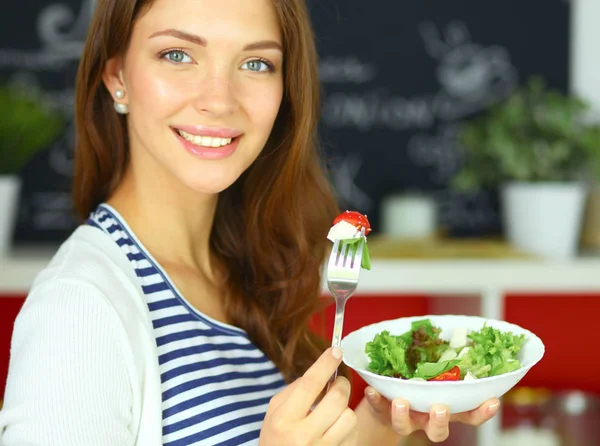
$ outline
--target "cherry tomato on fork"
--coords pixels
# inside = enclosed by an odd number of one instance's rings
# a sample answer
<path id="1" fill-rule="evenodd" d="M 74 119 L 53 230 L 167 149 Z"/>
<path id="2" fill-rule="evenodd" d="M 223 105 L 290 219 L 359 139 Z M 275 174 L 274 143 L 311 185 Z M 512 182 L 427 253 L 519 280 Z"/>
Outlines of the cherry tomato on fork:
<path id="1" fill-rule="evenodd" d="M 351 211 L 347 210 L 334 218 L 333 225 L 345 220 L 347 223 L 351 224 L 361 230 L 364 226 L 365 230 L 365 236 L 372 230 L 369 222 L 367 216 L 360 213 L 356 211 Z"/>

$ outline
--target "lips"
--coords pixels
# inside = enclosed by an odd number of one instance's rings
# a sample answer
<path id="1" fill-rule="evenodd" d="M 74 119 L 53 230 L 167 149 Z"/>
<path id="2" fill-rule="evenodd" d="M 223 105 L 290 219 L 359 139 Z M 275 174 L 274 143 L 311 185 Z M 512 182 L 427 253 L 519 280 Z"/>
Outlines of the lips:
<path id="1" fill-rule="evenodd" d="M 192 134 L 178 128 L 172 128 L 173 134 L 180 142 L 185 150 L 196 157 L 209 160 L 215 160 L 227 158 L 235 152 L 239 144 L 242 134 L 238 132 L 236 137 L 229 137 L 213 136 L 215 132 L 211 135 L 198 135 Z"/>

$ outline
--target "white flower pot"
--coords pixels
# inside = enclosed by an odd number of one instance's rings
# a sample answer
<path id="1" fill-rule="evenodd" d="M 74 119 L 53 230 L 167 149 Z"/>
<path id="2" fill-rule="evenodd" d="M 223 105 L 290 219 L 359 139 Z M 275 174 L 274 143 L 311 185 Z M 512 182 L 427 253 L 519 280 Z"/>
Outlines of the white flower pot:
<path id="1" fill-rule="evenodd" d="M 19 176 L 15 175 L 0 175 L 0 257 L 6 257 L 12 245 L 15 226 L 17 220 L 18 202 L 21 185 L 21 180 Z"/>
<path id="2" fill-rule="evenodd" d="M 568 259 L 577 254 L 581 231 L 583 216 L 588 189 L 585 184 L 577 183 L 530 183 L 513 182 L 503 185 L 501 192 L 501 201 L 505 232 L 508 242 L 518 249 L 538 256 L 555 259 Z"/>

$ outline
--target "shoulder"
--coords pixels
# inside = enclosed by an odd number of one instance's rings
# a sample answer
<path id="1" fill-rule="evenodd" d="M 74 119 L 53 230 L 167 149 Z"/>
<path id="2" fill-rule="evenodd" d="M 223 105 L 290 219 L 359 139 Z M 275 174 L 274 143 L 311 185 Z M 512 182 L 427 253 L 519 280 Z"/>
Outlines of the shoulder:
<path id="1" fill-rule="evenodd" d="M 80 226 L 64 241 L 48 265 L 36 277 L 25 302 L 24 309 L 33 306 L 41 306 L 59 310 L 75 309 L 83 313 L 99 305 L 103 307 L 105 316 L 119 319 L 127 327 L 135 326 L 142 327 L 137 322 L 141 321 L 147 325 L 149 320 L 148 311 L 138 279 L 126 255 L 106 233 L 99 229 L 91 226 Z"/>
<path id="2" fill-rule="evenodd" d="M 107 233 L 95 227 L 83 225 L 75 230 L 61 245 L 47 266 L 38 273 L 32 285 L 28 299 L 40 294 L 40 290 L 68 284 L 72 288 L 84 288 L 88 290 L 94 289 L 97 295 L 102 295 L 113 304 L 122 305 L 129 303 L 142 311 L 143 295 L 136 274 L 126 255 Z"/>
<path id="3" fill-rule="evenodd" d="M 111 284 L 120 283 L 124 285 L 128 283 L 136 283 L 135 275 L 125 255 L 109 236 L 100 229 L 90 226 L 80 226 L 63 242 L 49 263 L 37 276 L 32 286 L 32 290 L 54 281 L 65 281 L 90 285 L 102 289 L 107 282 Z"/>

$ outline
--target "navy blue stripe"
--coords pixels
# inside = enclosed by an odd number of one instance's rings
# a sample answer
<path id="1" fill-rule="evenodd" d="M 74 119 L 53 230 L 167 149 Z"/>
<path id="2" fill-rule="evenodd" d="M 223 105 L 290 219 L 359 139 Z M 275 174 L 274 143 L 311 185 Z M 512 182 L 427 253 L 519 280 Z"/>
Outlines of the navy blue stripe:
<path id="1" fill-rule="evenodd" d="M 169 399 L 186 391 L 199 388 L 206 385 L 226 382 L 230 380 L 241 379 L 261 378 L 276 374 L 277 370 L 273 368 L 271 369 L 248 372 L 232 372 L 211 376 L 207 376 L 186 382 L 169 389 L 162 392 L 163 401 L 167 401 Z"/>
<path id="2" fill-rule="evenodd" d="M 169 325 L 196 320 L 191 314 L 187 313 L 186 314 L 171 316 L 153 320 L 153 327 L 158 328 Z"/>
<path id="3" fill-rule="evenodd" d="M 260 435 L 260 430 L 253 430 L 255 431 L 250 431 L 243 434 L 239 436 L 229 439 L 212 446 L 236 446 L 247 443 L 247 442 L 252 440 L 259 439 Z"/>
<path id="4" fill-rule="evenodd" d="M 163 364 L 172 360 L 179 358 L 211 351 L 219 351 L 242 350 L 251 351 L 257 348 L 252 344 L 244 344 L 228 343 L 216 344 L 208 343 L 206 344 L 192 346 L 175 350 L 159 355 L 159 364 Z"/>
<path id="5" fill-rule="evenodd" d="M 252 400 L 232 403 L 204 412 L 183 420 L 163 427 L 163 435 L 179 431 L 188 427 L 219 416 L 242 409 L 259 406 L 268 403 L 272 398 L 269 397 L 256 400 Z"/>
<path id="6" fill-rule="evenodd" d="M 114 223 L 105 230 L 112 234 L 117 231 L 121 230 L 121 226 L 116 223 Z"/>
<path id="7" fill-rule="evenodd" d="M 232 429 L 236 427 L 264 420 L 264 414 L 257 414 L 255 415 L 251 415 L 234 419 L 213 427 L 175 441 L 164 443 L 164 446 L 186 446 L 202 440 L 204 440 Z"/>
<path id="8" fill-rule="evenodd" d="M 148 303 L 149 310 L 152 311 L 160 310 L 162 309 L 174 307 L 180 305 L 179 300 L 175 298 L 170 298 L 172 299 L 165 299 L 160 301 Z"/>
<path id="9" fill-rule="evenodd" d="M 138 261 L 145 260 L 146 258 L 143 252 L 140 252 L 136 253 L 127 253 L 127 256 L 130 261 Z"/>
<path id="10" fill-rule="evenodd" d="M 137 276 L 140 277 L 147 277 L 156 274 L 158 274 L 158 272 L 155 268 L 151 266 L 152 267 L 140 268 L 136 268 L 135 271 Z"/>
<path id="11" fill-rule="evenodd" d="M 175 368 L 161 374 L 161 382 L 165 383 L 171 379 L 189 373 L 197 371 L 225 365 L 235 365 L 258 364 L 265 363 L 269 361 L 268 357 L 262 356 L 263 357 L 251 358 L 246 357 L 226 358 L 217 358 L 206 361 L 189 364 Z"/>
<path id="12" fill-rule="evenodd" d="M 186 410 L 208 402 L 213 402 L 219 398 L 228 397 L 250 393 L 259 392 L 266 390 L 274 390 L 283 387 L 286 383 L 282 380 L 277 380 L 272 383 L 257 385 L 236 387 L 229 389 L 221 389 L 206 393 L 182 402 L 167 409 L 163 410 L 163 420 L 169 417 Z"/>
<path id="13" fill-rule="evenodd" d="M 134 242 L 131 240 L 127 238 L 121 238 L 117 240 L 116 241 L 117 245 L 121 247 L 125 245 L 134 246 Z"/>
<path id="14" fill-rule="evenodd" d="M 169 285 L 166 282 L 162 281 L 151 285 L 146 285 L 142 286 L 142 290 L 143 290 L 145 294 L 151 294 L 156 292 L 165 291 L 170 289 Z"/>
<path id="15" fill-rule="evenodd" d="M 180 331 L 160 336 L 156 338 L 157 346 L 162 346 L 174 342 L 195 337 L 209 337 L 217 335 L 221 335 L 221 333 L 211 329 L 202 330 L 198 329 L 192 329 L 188 330 Z M 178 303 L 176 299 L 174 300 Z"/>
<path id="16" fill-rule="evenodd" d="M 111 216 L 108 212 L 103 215 L 100 215 L 100 212 L 98 212 L 98 216 L 97 218 L 99 223 L 102 223 L 106 220 L 112 217 Z"/>

